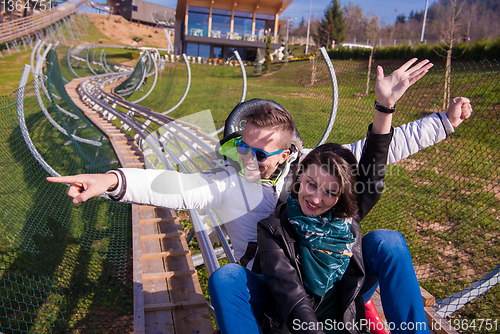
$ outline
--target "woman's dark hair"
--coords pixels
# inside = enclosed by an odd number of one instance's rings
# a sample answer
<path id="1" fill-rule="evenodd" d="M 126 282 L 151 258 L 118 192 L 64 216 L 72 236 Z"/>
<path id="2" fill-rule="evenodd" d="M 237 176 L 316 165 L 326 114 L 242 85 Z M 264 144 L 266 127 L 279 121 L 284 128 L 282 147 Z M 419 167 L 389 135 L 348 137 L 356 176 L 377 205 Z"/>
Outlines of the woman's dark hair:
<path id="1" fill-rule="evenodd" d="M 339 177 L 341 181 L 341 189 L 338 201 L 335 206 L 335 217 L 355 217 L 358 211 L 357 200 L 357 195 L 355 190 L 357 167 L 357 161 L 351 151 L 336 143 L 326 143 L 315 148 L 302 160 L 294 172 L 293 181 L 289 191 L 293 194 L 297 194 L 300 187 L 300 182 L 299 178 L 310 166 L 315 165 L 326 169 L 329 174 Z"/>

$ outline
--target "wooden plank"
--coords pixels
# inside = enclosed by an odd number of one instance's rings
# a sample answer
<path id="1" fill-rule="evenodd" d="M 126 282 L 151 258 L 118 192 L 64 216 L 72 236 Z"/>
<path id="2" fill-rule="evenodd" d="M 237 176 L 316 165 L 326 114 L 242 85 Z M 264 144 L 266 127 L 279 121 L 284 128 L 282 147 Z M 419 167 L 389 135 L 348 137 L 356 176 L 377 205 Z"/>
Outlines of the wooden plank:
<path id="1" fill-rule="evenodd" d="M 124 166 L 122 167 L 131 168 L 136 168 L 144 166 L 144 163 L 138 162 L 126 162 Z"/>
<path id="2" fill-rule="evenodd" d="M 437 314 L 437 312 L 431 307 L 424 307 L 427 318 L 427 321 L 430 327 L 431 331 L 437 334 L 458 334 L 458 332 L 453 328 L 450 325 L 447 321 Z"/>
<path id="3" fill-rule="evenodd" d="M 151 279 L 143 278 L 144 282 L 144 292 L 145 304 L 166 304 L 170 303 L 169 291 L 165 277 L 152 277 Z M 171 311 L 162 310 L 158 311 L 145 312 L 145 325 L 146 333 L 175 333 L 174 324 Z M 149 273 L 153 273 L 165 271 L 164 262 L 163 258 L 147 258 L 143 260 L 143 276 Z M 153 253 L 162 251 L 159 240 L 142 240 L 141 245 L 142 253 Z M 158 230 L 156 224 L 140 224 L 141 234 L 155 234 Z M 141 219 L 154 218 L 156 214 L 153 208 L 139 210 Z"/>
<path id="4" fill-rule="evenodd" d="M 164 233 L 145 235 L 141 235 L 141 240 L 152 240 L 156 239 L 157 240 L 161 239 L 174 238 L 180 237 L 184 233 L 178 232 L 176 233 Z"/>
<path id="5" fill-rule="evenodd" d="M 134 309 L 137 309 L 137 318 L 134 312 L 134 333 L 166 333 L 187 334 L 198 333 L 213 333 L 213 328 L 206 302 L 203 295 L 181 224 L 181 220 L 174 211 L 147 206 L 133 206 L 134 270 Z M 91 121 L 97 127 L 107 136 L 122 166 L 128 166 L 145 167 L 142 151 L 133 138 L 108 121 L 92 108 L 83 103 L 76 92 L 77 83 L 82 82 L 83 78 L 77 82 L 73 81 L 68 92 L 73 96 L 77 105 Z"/>
<path id="6" fill-rule="evenodd" d="M 161 258 L 169 256 L 183 256 L 188 255 L 191 253 L 188 251 L 182 250 L 184 251 L 170 252 L 172 251 L 166 252 L 150 253 L 146 254 L 142 254 L 142 258 L 153 257 L 159 257 Z"/>
<path id="7" fill-rule="evenodd" d="M 213 328 L 206 303 L 204 307 L 181 309 L 173 309 L 173 316 L 176 326 L 177 334 L 190 334 L 196 331 L 200 333 L 213 333 Z M 171 302 L 177 304 L 190 303 L 203 303 L 204 299 L 199 282 L 198 277 L 194 275 L 191 277 L 182 277 L 176 276 L 168 277 L 167 281 L 170 288 L 170 292 Z M 195 269 L 191 257 L 167 257 L 165 260 L 165 266 L 167 271 L 190 271 Z M 162 249 L 173 251 L 189 251 L 185 236 L 177 239 L 164 239 L 161 241 L 162 245 Z M 172 221 L 162 222 L 158 224 L 160 233 L 168 233 L 182 228 L 179 221 Z M 178 216 L 173 210 L 158 208 L 159 216 Z"/>
<path id="8" fill-rule="evenodd" d="M 139 211 L 136 205 L 132 205 L 132 228 L 133 260 L 133 284 L 134 306 L 134 333 L 141 334 L 145 334 L 145 326 L 143 286 L 142 269 L 142 265 L 141 246 L 139 230 Z"/>
<path id="9" fill-rule="evenodd" d="M 143 279 L 165 278 L 178 277 L 182 277 L 186 276 L 189 277 L 197 274 L 197 270 L 184 270 L 186 271 L 180 270 L 176 270 L 174 271 L 170 271 L 151 273 L 143 273 Z"/>
<path id="10" fill-rule="evenodd" d="M 141 220 L 140 224 L 145 223 L 155 223 L 168 222 L 170 221 L 175 222 L 179 222 L 181 221 L 179 217 L 162 217 L 158 218 L 146 219 Z M 182 227 L 178 227 L 180 228 L 179 231 L 183 230 L 182 229 Z"/>
<path id="11" fill-rule="evenodd" d="M 448 322 L 437 314 L 435 310 L 431 307 L 435 305 L 435 298 L 428 292 L 424 288 L 420 287 L 421 292 L 428 324 L 430 329 L 430 334 L 454 334 L 458 332 L 449 326 Z M 382 306 L 380 298 L 380 292 L 378 287 L 372 298 L 379 314 L 382 320 L 385 321 L 386 319 Z M 387 329 L 386 327 L 387 332 L 389 332 Z"/>
<path id="12" fill-rule="evenodd" d="M 170 310 L 175 309 L 181 309 L 193 307 L 207 307 L 207 301 L 202 301 L 200 302 L 185 302 L 178 304 L 173 303 L 163 304 L 156 304 L 144 305 L 145 310 L 148 311 Z"/>
<path id="13" fill-rule="evenodd" d="M 435 304 L 435 300 L 434 296 L 433 296 L 423 288 L 421 287 L 420 286 L 421 293 L 425 307 L 433 307 Z"/>

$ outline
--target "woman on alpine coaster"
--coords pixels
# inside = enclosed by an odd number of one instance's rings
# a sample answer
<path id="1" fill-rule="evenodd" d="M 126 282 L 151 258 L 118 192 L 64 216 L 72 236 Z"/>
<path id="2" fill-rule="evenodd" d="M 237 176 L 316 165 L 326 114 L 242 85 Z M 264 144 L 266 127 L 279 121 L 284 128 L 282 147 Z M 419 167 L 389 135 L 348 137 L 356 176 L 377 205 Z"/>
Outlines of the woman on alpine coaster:
<path id="1" fill-rule="evenodd" d="M 362 237 L 359 224 L 377 202 L 382 192 L 388 148 L 392 138 L 392 108 L 407 88 L 426 73 L 432 64 L 420 63 L 412 68 L 413 59 L 401 67 L 408 79 L 400 95 L 389 101 L 381 100 L 386 94 L 379 94 L 383 89 L 383 70 L 379 66 L 376 91 L 377 97 L 373 124 L 369 126 L 367 138 L 359 164 L 351 152 L 338 144 L 328 143 L 315 148 L 299 163 L 287 202 L 279 206 L 271 216 L 258 222 L 258 252 L 253 271 L 236 264 L 225 265 L 211 275 L 209 281 L 209 291 L 221 333 L 261 333 L 265 332 L 294 333 L 360 333 L 369 328 L 372 332 L 384 330 L 382 322 L 372 323 L 365 316 L 364 300 L 369 300 L 378 283 L 387 320 L 392 333 L 429 333 L 425 312 L 418 282 L 406 242 L 399 232 L 384 230 L 373 231 Z M 468 118 L 473 110 L 466 98 L 462 106 L 462 119 Z M 391 247 L 381 247 L 381 243 L 392 243 Z"/>

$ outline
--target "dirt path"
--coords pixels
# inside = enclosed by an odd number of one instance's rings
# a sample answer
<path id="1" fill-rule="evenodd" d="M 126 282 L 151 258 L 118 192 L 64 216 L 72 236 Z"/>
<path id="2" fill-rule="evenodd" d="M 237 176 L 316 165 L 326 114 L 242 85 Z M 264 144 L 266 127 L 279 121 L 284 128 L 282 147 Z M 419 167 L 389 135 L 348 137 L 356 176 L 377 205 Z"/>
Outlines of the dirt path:
<path id="1" fill-rule="evenodd" d="M 143 24 L 139 24 L 136 22 L 132 23 L 117 15 L 108 15 L 90 14 L 90 21 L 107 37 L 117 44 L 132 46 L 152 46 L 160 48 L 167 48 L 168 42 L 164 30 L 162 29 Z M 100 39 L 104 43 L 110 42 Z"/>

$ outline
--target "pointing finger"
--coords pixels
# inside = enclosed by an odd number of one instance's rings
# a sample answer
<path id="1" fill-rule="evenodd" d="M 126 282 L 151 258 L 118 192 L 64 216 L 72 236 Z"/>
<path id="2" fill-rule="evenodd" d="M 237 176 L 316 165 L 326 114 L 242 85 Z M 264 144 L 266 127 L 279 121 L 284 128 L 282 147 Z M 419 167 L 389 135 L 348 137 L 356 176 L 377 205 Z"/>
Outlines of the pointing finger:
<path id="1" fill-rule="evenodd" d="M 71 184 L 75 182 L 77 182 L 77 178 L 74 176 L 63 176 L 59 177 L 46 177 L 46 180 L 53 183 L 62 183 Z"/>

